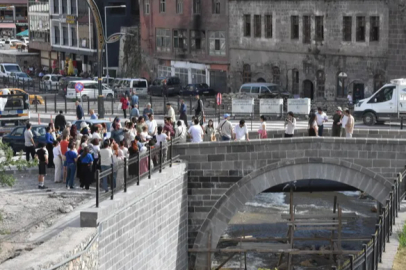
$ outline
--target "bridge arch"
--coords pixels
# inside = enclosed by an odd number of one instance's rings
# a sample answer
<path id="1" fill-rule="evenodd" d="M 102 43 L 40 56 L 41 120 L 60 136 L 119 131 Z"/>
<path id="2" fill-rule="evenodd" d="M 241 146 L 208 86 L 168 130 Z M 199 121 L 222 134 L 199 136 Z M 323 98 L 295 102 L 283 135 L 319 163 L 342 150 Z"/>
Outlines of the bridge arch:
<path id="1" fill-rule="evenodd" d="M 297 158 L 273 163 L 254 171 L 241 179 L 228 189 L 215 204 L 199 229 L 192 248 L 207 248 L 208 238 L 211 234 L 211 247 L 215 248 L 221 236 L 227 227 L 229 222 L 239 209 L 243 207 L 245 203 L 253 199 L 257 194 L 274 186 L 298 180 L 313 179 L 320 179 L 336 181 L 349 185 L 364 191 L 381 203 L 384 203 L 392 189 L 392 185 L 390 181 L 378 174 L 370 170 L 356 164 L 350 162 L 332 158 Z M 207 256 L 201 253 L 196 255 L 195 260 L 195 269 L 207 269 Z"/>

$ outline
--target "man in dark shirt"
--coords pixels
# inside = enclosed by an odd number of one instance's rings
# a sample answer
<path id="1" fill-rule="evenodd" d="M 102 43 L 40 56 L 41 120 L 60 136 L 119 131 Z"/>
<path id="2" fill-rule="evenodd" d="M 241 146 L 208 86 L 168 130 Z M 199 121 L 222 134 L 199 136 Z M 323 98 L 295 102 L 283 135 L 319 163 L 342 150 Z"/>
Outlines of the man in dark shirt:
<path id="1" fill-rule="evenodd" d="M 66 120 L 64 114 L 63 116 L 63 111 L 59 111 L 59 113 L 55 118 L 55 119 L 54 123 L 55 127 L 59 127 L 59 130 L 62 131 L 65 129 L 66 124 Z"/>
<path id="2" fill-rule="evenodd" d="M 38 159 L 39 163 L 38 168 L 39 166 L 39 170 L 38 183 L 39 181 L 38 188 L 41 189 L 47 189 L 47 188 L 44 184 L 44 180 L 46 173 L 46 166 L 48 162 L 48 153 L 43 143 L 39 143 L 38 145 L 39 149 L 36 152 L 36 158 Z"/>
<path id="3" fill-rule="evenodd" d="M 81 106 L 79 101 L 76 101 L 76 111 L 77 119 L 80 120 L 83 118 L 84 114 L 82 106 Z"/>
<path id="4" fill-rule="evenodd" d="M 201 100 L 199 95 L 196 95 L 197 103 L 197 104 L 195 108 L 195 116 L 199 121 L 200 125 L 203 125 L 204 119 L 204 111 L 203 104 L 202 100 Z"/>

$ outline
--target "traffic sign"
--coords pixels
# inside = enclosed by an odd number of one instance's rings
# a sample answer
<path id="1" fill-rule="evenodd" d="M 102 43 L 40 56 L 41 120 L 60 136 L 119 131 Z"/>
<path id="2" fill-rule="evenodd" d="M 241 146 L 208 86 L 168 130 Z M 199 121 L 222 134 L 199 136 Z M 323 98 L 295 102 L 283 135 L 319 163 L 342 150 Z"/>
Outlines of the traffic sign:
<path id="1" fill-rule="evenodd" d="M 217 95 L 217 105 L 221 105 L 222 103 L 222 95 L 223 94 L 219 93 Z"/>
<path id="2" fill-rule="evenodd" d="M 79 82 L 75 84 L 75 89 L 77 93 L 80 92 L 82 92 L 84 88 L 84 87 L 83 83 Z"/>

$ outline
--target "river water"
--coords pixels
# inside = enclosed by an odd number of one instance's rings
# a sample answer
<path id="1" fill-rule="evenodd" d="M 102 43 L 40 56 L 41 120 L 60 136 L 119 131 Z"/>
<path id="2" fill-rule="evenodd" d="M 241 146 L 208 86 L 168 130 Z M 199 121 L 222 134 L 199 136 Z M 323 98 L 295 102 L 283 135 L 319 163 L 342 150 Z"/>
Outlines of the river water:
<path id="1" fill-rule="evenodd" d="M 315 214 L 320 215 L 333 213 L 334 196 L 337 196 L 337 201 L 341 208 L 343 213 L 356 213 L 358 218 L 347 220 L 347 225 L 343 225 L 342 234 L 342 238 L 370 238 L 374 232 L 377 219 L 377 214 L 372 212 L 372 208 L 376 206 L 376 202 L 372 198 L 360 199 L 360 192 L 357 191 L 353 192 L 325 192 L 303 193 L 294 193 L 294 204 L 296 207 L 296 214 Z M 261 193 L 245 205 L 244 209 L 237 213 L 230 222 L 222 238 L 233 238 L 245 236 L 251 236 L 256 238 L 273 237 L 286 237 L 288 227 L 285 220 L 281 219 L 281 214 L 289 214 L 289 193 Z M 294 269 L 331 269 L 331 263 L 326 256 L 309 255 L 299 256 L 293 256 Z M 274 269 L 277 265 L 279 254 L 252 253 L 248 253 L 246 257 L 248 270 L 256 270 L 259 268 Z M 320 247 L 329 245 L 329 242 L 323 241 L 294 242 L 294 248 L 301 249 L 312 249 L 319 250 Z M 323 230 L 316 231 L 296 231 L 294 237 L 331 237 L 331 231 Z M 244 269 L 244 256 L 238 253 L 234 258 L 227 263 L 224 267 L 230 269 Z M 362 250 L 362 242 L 342 242 L 342 249 Z M 213 266 L 220 265 L 230 254 L 214 254 L 213 259 Z M 217 246 L 222 248 L 236 245 L 236 243 L 228 242 L 222 242 Z M 305 263 L 306 260 L 310 260 L 310 263 Z"/>

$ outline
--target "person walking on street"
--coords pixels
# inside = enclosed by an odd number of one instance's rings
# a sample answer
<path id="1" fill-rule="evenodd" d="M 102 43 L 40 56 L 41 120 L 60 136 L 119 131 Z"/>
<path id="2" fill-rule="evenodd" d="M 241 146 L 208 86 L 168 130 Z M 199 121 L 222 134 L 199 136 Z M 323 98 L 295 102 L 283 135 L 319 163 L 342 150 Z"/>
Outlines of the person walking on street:
<path id="1" fill-rule="evenodd" d="M 67 167 L 67 171 L 66 188 L 69 189 L 73 189 L 75 188 L 74 184 L 74 180 L 76 169 L 76 162 L 78 158 L 78 154 L 76 150 L 76 143 L 72 142 L 70 142 L 68 148 L 69 149 L 65 154 Z"/>
<path id="2" fill-rule="evenodd" d="M 287 117 L 285 121 L 285 133 L 284 137 L 289 138 L 289 137 L 293 137 L 295 128 L 296 126 L 296 119 L 294 116 L 293 112 L 289 111 Z"/>
<path id="3" fill-rule="evenodd" d="M 44 181 L 46 173 L 46 169 L 48 161 L 48 152 L 46 149 L 44 144 L 43 143 L 39 143 L 38 146 L 39 148 L 36 153 L 36 157 L 38 160 L 39 161 L 38 166 L 39 167 L 38 186 L 39 189 L 46 189 L 48 188 L 44 185 Z"/>
<path id="4" fill-rule="evenodd" d="M 173 126 L 176 122 L 176 117 L 175 112 L 173 108 L 170 103 L 168 103 L 166 104 L 167 108 L 167 116 L 170 117 L 170 121 Z"/>
<path id="5" fill-rule="evenodd" d="M 342 108 L 340 107 L 338 107 L 336 111 L 336 112 L 333 117 L 332 134 L 333 137 L 340 137 L 341 135 L 341 131 L 342 125 L 341 120 L 343 116 L 342 113 Z"/>
<path id="6" fill-rule="evenodd" d="M 318 136 L 318 127 L 316 118 L 316 114 L 313 113 L 309 115 L 308 130 L 308 135 L 311 136 Z"/>
<path id="7" fill-rule="evenodd" d="M 345 129 L 348 120 L 348 116 L 346 115 L 345 111 L 349 109 L 348 108 L 344 108 L 341 120 L 341 137 L 346 137 L 346 127 Z"/>
<path id="8" fill-rule="evenodd" d="M 134 118 L 132 117 L 137 117 L 137 119 L 140 115 L 139 116 L 138 104 L 134 104 L 133 103 L 132 108 L 130 112 L 130 119 Z"/>
<path id="9" fill-rule="evenodd" d="M 148 119 L 148 114 L 154 114 L 153 109 L 151 107 L 151 103 L 148 103 L 146 108 L 144 108 L 143 113 L 144 119 Z"/>
<path id="10" fill-rule="evenodd" d="M 199 121 L 201 126 L 202 124 L 203 126 L 204 118 L 204 112 L 203 101 L 201 100 L 199 95 L 196 95 L 197 103 L 195 109 L 195 116 Z"/>
<path id="11" fill-rule="evenodd" d="M 205 129 L 205 133 L 207 136 L 206 140 L 209 141 L 216 141 L 216 137 L 215 133 L 216 133 L 213 123 L 213 121 L 211 118 L 208 122 L 208 123 Z"/>
<path id="12" fill-rule="evenodd" d="M 121 104 L 123 105 L 121 105 L 123 112 L 125 120 L 127 117 L 127 110 L 129 106 L 128 96 L 127 98 L 127 96 L 123 96 L 120 100 Z"/>
<path id="13" fill-rule="evenodd" d="M 327 115 L 323 112 L 321 107 L 318 107 L 316 115 L 316 119 L 318 127 L 318 136 L 323 136 L 324 122 L 327 122 L 328 120 Z"/>
<path id="14" fill-rule="evenodd" d="M 182 122 L 184 122 L 186 126 L 187 124 L 187 106 L 184 101 L 182 98 L 180 101 L 181 106 L 180 104 L 180 109 L 179 111 L 180 115 L 179 119 L 184 121 Z"/>
<path id="15" fill-rule="evenodd" d="M 220 122 L 217 128 L 217 130 L 220 136 L 222 141 L 230 141 L 233 137 L 233 128 L 231 123 L 229 120 L 230 115 L 228 114 L 224 114 L 224 120 Z"/>
<path id="16" fill-rule="evenodd" d="M 55 127 L 59 127 L 59 130 L 62 131 L 64 130 L 67 123 L 64 114 L 63 116 L 63 111 L 62 110 L 58 112 L 60 113 L 55 117 L 54 123 Z"/>
<path id="17" fill-rule="evenodd" d="M 27 123 L 26 125 L 26 129 L 24 133 L 25 143 L 26 160 L 28 163 L 29 159 L 30 154 L 33 160 L 35 156 L 35 143 L 33 138 L 33 134 L 31 130 L 31 123 Z"/>
<path id="18" fill-rule="evenodd" d="M 266 118 L 263 114 L 261 117 L 260 115 L 260 123 L 261 121 L 260 126 L 258 131 L 259 135 L 259 138 L 262 139 L 266 139 L 268 137 L 267 134 L 266 122 Z"/>
<path id="19" fill-rule="evenodd" d="M 100 151 L 100 159 L 101 171 L 103 171 L 107 170 L 111 168 L 113 155 L 110 146 L 108 139 L 103 142 L 103 147 Z M 108 187 L 107 176 L 102 179 L 102 185 L 105 192 L 108 192 L 109 188 Z"/>
<path id="20" fill-rule="evenodd" d="M 46 132 L 45 136 L 46 144 L 46 148 L 48 152 L 49 157 L 48 166 L 46 167 L 51 168 L 55 167 L 54 166 L 53 161 L 53 145 L 54 139 L 50 131 L 51 130 L 49 126 L 47 127 L 46 128 Z"/>
<path id="21" fill-rule="evenodd" d="M 139 98 L 136 94 L 136 90 L 135 92 L 134 90 L 131 98 L 131 106 L 139 105 Z"/>
<path id="22" fill-rule="evenodd" d="M 348 119 L 346 125 L 345 124 L 346 136 L 348 138 L 352 138 L 354 128 L 355 120 L 354 122 L 354 117 L 350 114 L 350 110 L 348 108 L 345 112 L 346 115 Z"/>
<path id="23" fill-rule="evenodd" d="M 234 140 L 237 141 L 242 141 L 244 140 L 249 141 L 249 137 L 248 130 L 245 124 L 245 120 L 243 119 L 241 119 L 238 125 L 235 126 L 234 131 L 235 136 Z"/>
<path id="24" fill-rule="evenodd" d="M 97 120 L 98 118 L 93 109 L 91 109 L 90 112 L 90 119 L 92 119 Z"/>
<path id="25" fill-rule="evenodd" d="M 59 141 L 57 140 L 56 139 L 53 143 L 53 160 L 55 168 L 54 182 L 57 183 L 61 183 L 63 180 L 63 175 L 62 171 L 63 165 L 62 155 Z"/>
<path id="26" fill-rule="evenodd" d="M 81 120 L 83 118 L 84 114 L 82 106 L 81 106 L 79 101 L 78 100 L 75 102 L 76 106 L 76 112 L 77 120 Z"/>
<path id="27" fill-rule="evenodd" d="M 203 141 L 203 137 L 204 135 L 202 127 L 199 124 L 199 120 L 197 119 L 194 120 L 194 125 L 189 128 L 188 133 L 191 138 L 191 141 L 195 143 L 199 143 Z"/>

